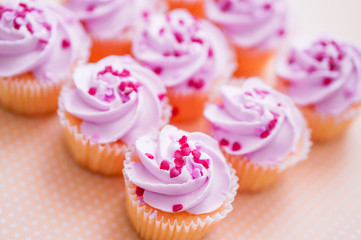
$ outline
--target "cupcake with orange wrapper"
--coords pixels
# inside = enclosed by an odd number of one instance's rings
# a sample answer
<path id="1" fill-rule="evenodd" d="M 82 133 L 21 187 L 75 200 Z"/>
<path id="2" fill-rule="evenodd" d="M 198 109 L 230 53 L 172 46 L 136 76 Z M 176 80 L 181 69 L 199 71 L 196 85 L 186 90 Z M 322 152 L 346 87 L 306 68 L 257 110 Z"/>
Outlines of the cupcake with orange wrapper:
<path id="1" fill-rule="evenodd" d="M 96 63 L 91 63 L 77 68 L 73 76 L 74 83 L 65 86 L 60 95 L 58 114 L 65 133 L 65 140 L 72 155 L 76 162 L 94 172 L 106 175 L 121 175 L 125 152 L 131 151 L 135 141 L 139 136 L 157 131 L 168 122 L 170 115 L 170 107 L 167 102 L 166 90 L 159 78 L 151 71 L 141 66 L 128 56 L 109 56 Z"/>
<path id="2" fill-rule="evenodd" d="M 216 84 L 230 76 L 234 68 L 234 57 L 225 37 L 224 37 L 219 29 L 207 21 L 198 19 L 193 16 L 186 10 L 181 9 L 165 14 L 154 15 L 142 31 L 135 38 L 133 44 L 133 54 L 137 60 L 160 76 L 167 88 L 168 95 L 170 102 L 173 107 L 173 121 L 190 120 L 196 118 L 202 115 L 204 105 Z"/>
<path id="3" fill-rule="evenodd" d="M 139 27 L 147 20 L 151 12 L 156 11 L 160 9 L 160 4 L 158 0 L 106 0 L 108 1 L 92 0 L 85 1 L 83 0 L 70 0 L 65 3 L 65 6 L 81 19 L 86 29 L 91 36 L 93 44 L 91 50 L 90 62 L 96 62 L 105 57 L 111 55 L 119 55 L 130 54 L 131 52 L 132 39 L 135 31 Z"/>
<path id="4" fill-rule="evenodd" d="M 284 39 L 286 34 L 287 14 L 287 10 L 285 0 L 246 0 L 242 1 L 236 0 L 207 0 L 205 6 L 207 18 L 217 24 L 223 31 L 235 48 L 238 63 L 238 67 L 234 74 L 237 77 L 243 77 L 262 76 L 265 68 L 270 59 L 274 56 L 277 49 Z"/>
<path id="5" fill-rule="evenodd" d="M 225 85 L 221 90 L 221 102 L 207 105 L 204 114 L 207 120 L 211 123 L 212 133 L 214 137 L 218 140 L 219 144 L 227 159 L 237 171 L 241 191 L 256 191 L 261 190 L 269 186 L 275 182 L 284 170 L 297 163 L 307 158 L 308 153 L 311 145 L 310 138 L 310 132 L 302 115 L 293 102 L 289 97 L 272 89 L 258 78 L 250 78 L 244 82 L 242 87 L 230 85 Z"/>
<path id="6" fill-rule="evenodd" d="M 278 78 L 277 87 L 282 91 L 289 95 L 301 109 L 312 131 L 312 138 L 316 141 L 325 141 L 334 139 L 342 135 L 352 122 L 360 111 L 361 103 L 361 51 L 354 45 L 327 37 L 322 37 L 312 41 L 305 41 L 295 44 L 291 49 L 287 57 L 280 58 L 277 67 L 277 74 Z"/>
<path id="7" fill-rule="evenodd" d="M 184 8 L 188 10 L 194 15 L 198 17 L 204 17 L 204 7 L 205 1 L 203 0 L 166 0 L 166 1 L 168 4 L 169 9 L 172 10 L 180 8 Z"/>
<path id="8" fill-rule="evenodd" d="M 70 79 L 70 74 L 75 66 L 86 61 L 88 56 L 90 41 L 86 35 L 80 23 L 72 15 L 68 10 L 55 4 L 48 4 L 35 1 L 25 0 L 20 1 L 8 1 L 0 5 L 0 105 L 7 109 L 17 113 L 28 115 L 37 115 L 55 112 L 57 108 L 57 101 L 62 85 Z"/>
<path id="9" fill-rule="evenodd" d="M 200 239 L 212 229 L 214 225 L 226 216 L 233 209 L 231 205 L 237 192 L 238 185 L 235 171 L 226 161 L 215 140 L 202 133 L 191 133 L 180 130 L 173 126 L 168 125 L 163 128 L 158 136 L 148 135 L 140 137 L 135 143 L 136 153 L 128 155 L 124 165 L 123 173 L 126 187 L 126 209 L 131 222 L 139 235 L 143 239 L 190 239 L 195 240 Z"/>

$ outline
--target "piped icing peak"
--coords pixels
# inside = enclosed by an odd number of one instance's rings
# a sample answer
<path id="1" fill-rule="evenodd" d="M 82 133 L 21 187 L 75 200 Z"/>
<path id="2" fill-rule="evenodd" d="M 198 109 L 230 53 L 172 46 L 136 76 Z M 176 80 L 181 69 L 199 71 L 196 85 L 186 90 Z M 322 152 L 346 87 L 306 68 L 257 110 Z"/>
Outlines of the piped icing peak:
<path id="1" fill-rule="evenodd" d="M 222 104 L 211 104 L 206 107 L 204 115 L 212 124 L 214 136 L 218 140 L 219 144 L 227 153 L 235 155 L 242 155 L 248 158 L 250 161 L 262 164 L 275 164 L 283 159 L 289 154 L 297 151 L 299 142 L 305 133 L 306 127 L 305 120 L 290 98 L 274 90 L 257 78 L 251 78 L 245 81 L 242 87 L 227 85 L 221 89 Z"/>
<path id="2" fill-rule="evenodd" d="M 87 29 L 92 36 L 102 38 L 120 37 L 122 33 L 132 28 L 142 24 L 142 22 L 147 20 L 151 12 L 157 9 L 158 0 L 86 0 L 88 1 L 80 0 L 70 0 L 64 5 L 69 9 L 75 13 L 84 23 Z"/>
<path id="3" fill-rule="evenodd" d="M 159 209 L 166 212 L 173 212 L 186 211 L 193 214 L 200 214 L 212 212 L 220 207 L 224 202 L 231 187 L 231 178 L 229 169 L 216 141 L 207 135 L 200 133 L 190 133 L 180 130 L 173 126 L 167 125 L 162 130 L 157 138 L 149 135 L 140 137 L 136 142 L 136 149 L 140 162 L 130 162 L 125 165 L 125 172 L 128 176 L 131 182 L 138 186 L 143 192 L 142 197 L 144 202 L 155 208 Z"/>
<path id="4" fill-rule="evenodd" d="M 222 34 L 221 31 L 207 21 L 198 19 L 191 15 L 188 11 L 181 9 L 171 11 L 167 14 L 160 14 L 152 16 L 147 23 L 143 30 L 138 33 L 133 42 L 133 53 L 139 61 L 159 75 L 167 87 L 177 87 L 177 89 L 183 89 L 200 90 L 208 87 L 215 79 L 223 74 L 232 57 L 227 41 Z"/>
<path id="5" fill-rule="evenodd" d="M 75 61 L 79 59 L 87 51 L 90 43 L 80 23 L 73 17 L 71 13 L 61 6 L 42 3 L 36 1 L 26 0 L 15 0 L 0 4 L 0 76 L 12 76 L 21 74 L 27 72 L 32 72 L 37 76 L 39 80 L 56 80 L 61 75 L 69 71 Z"/>
<path id="6" fill-rule="evenodd" d="M 286 10 L 286 4 L 284 0 L 206 0 L 206 14 L 209 19 L 219 25 L 233 43 L 243 48 L 256 48 L 259 50 L 271 50 L 277 47 L 286 34 L 287 15 Z"/>
<path id="7" fill-rule="evenodd" d="M 283 59 L 279 59 L 277 67 L 277 74 L 282 80 L 287 82 L 287 94 L 290 95 L 297 104 L 302 106 L 309 105 L 313 105 L 318 112 L 325 114 L 336 115 L 341 113 L 355 103 L 361 102 L 361 53 L 359 49 L 351 44 L 339 41 L 329 37 L 322 37 L 312 41 L 306 41 L 295 44 L 291 49 L 288 55 Z"/>
<path id="8" fill-rule="evenodd" d="M 159 96 L 164 95 L 166 91 L 163 85 L 159 79 L 155 74 L 141 66 L 128 56 L 109 56 L 94 64 L 89 64 L 77 68 L 73 76 L 75 88 L 68 89 L 64 93 L 63 99 L 65 110 L 71 114 L 83 120 L 81 124 L 81 130 L 82 134 L 100 143 L 107 143 L 114 142 L 120 139 L 128 144 L 134 144 L 136 138 L 143 134 L 150 133 L 157 130 L 160 126 L 162 121 L 162 104 Z"/>

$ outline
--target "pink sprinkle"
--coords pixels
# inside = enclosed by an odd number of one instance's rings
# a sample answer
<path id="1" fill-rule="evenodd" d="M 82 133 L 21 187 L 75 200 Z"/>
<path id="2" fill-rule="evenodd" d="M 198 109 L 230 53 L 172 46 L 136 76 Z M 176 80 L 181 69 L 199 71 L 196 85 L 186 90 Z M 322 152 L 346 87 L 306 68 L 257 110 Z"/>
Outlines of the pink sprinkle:
<path id="1" fill-rule="evenodd" d="M 63 39 L 62 42 L 62 48 L 64 48 L 64 49 L 69 47 L 71 43 L 70 42 L 68 39 Z"/>
<path id="2" fill-rule="evenodd" d="M 251 92 L 247 91 L 246 90 L 245 95 L 252 96 L 253 96 Z"/>
<path id="3" fill-rule="evenodd" d="M 277 106 L 280 107 L 283 105 L 280 103 L 278 103 Z"/>
<path id="4" fill-rule="evenodd" d="M 165 160 L 163 160 L 160 165 L 160 169 L 165 170 L 169 170 L 170 166 L 169 162 Z"/>
<path id="5" fill-rule="evenodd" d="M 330 71 L 334 71 L 337 70 L 337 66 L 338 67 L 333 58 L 330 58 L 329 61 L 329 69 Z"/>
<path id="6" fill-rule="evenodd" d="M 174 156 L 172 157 L 177 158 L 182 158 L 183 156 L 182 152 L 180 150 L 176 150 L 174 153 Z"/>
<path id="7" fill-rule="evenodd" d="M 179 57 L 183 55 L 183 53 L 181 51 L 177 50 L 174 51 L 174 56 L 177 57 Z"/>
<path id="8" fill-rule="evenodd" d="M 267 130 L 263 132 L 260 136 L 262 139 L 267 138 L 270 134 L 270 132 L 271 131 Z"/>
<path id="9" fill-rule="evenodd" d="M 177 169 L 182 168 L 184 166 L 185 162 L 182 158 L 176 158 L 174 161 L 175 165 Z"/>
<path id="10" fill-rule="evenodd" d="M 276 118 L 272 120 L 268 123 L 268 128 L 269 130 L 273 130 L 275 127 L 278 121 Z"/>
<path id="11" fill-rule="evenodd" d="M 288 62 L 289 64 L 293 64 L 295 61 L 296 60 L 292 57 L 289 57 Z"/>
<path id="12" fill-rule="evenodd" d="M 229 141 L 223 138 L 224 139 L 221 139 L 219 143 L 221 147 L 222 146 L 228 146 L 229 145 Z"/>
<path id="13" fill-rule="evenodd" d="M 32 35 L 34 33 L 33 28 L 31 23 L 30 22 L 26 24 L 27 29 Z"/>
<path id="14" fill-rule="evenodd" d="M 179 19 L 179 21 L 180 25 L 184 25 L 184 21 L 181 19 Z"/>
<path id="15" fill-rule="evenodd" d="M 118 87 L 120 91 L 124 91 L 126 87 L 126 82 L 121 82 L 119 86 Z"/>
<path id="16" fill-rule="evenodd" d="M 152 154 L 146 153 L 144 154 L 150 159 L 154 159 L 154 156 Z"/>
<path id="17" fill-rule="evenodd" d="M 191 79 L 188 82 L 188 86 L 191 87 L 196 88 L 194 89 L 199 89 L 203 88 L 205 83 L 203 79 L 197 79 L 199 80 Z"/>
<path id="18" fill-rule="evenodd" d="M 214 53 L 212 48 L 209 48 L 208 53 L 208 57 L 211 58 L 214 56 Z"/>
<path id="19" fill-rule="evenodd" d="M 177 32 L 176 33 L 175 31 L 174 36 L 178 43 L 182 43 L 183 41 L 183 37 L 181 33 Z"/>
<path id="20" fill-rule="evenodd" d="M 96 6 L 95 4 L 91 4 L 93 5 L 89 5 L 86 10 L 89 12 L 91 12 L 95 10 Z"/>
<path id="21" fill-rule="evenodd" d="M 45 27 L 43 28 L 45 28 L 49 31 L 51 31 L 51 25 L 45 22 L 41 24 Z"/>
<path id="22" fill-rule="evenodd" d="M 323 85 L 326 86 L 327 86 L 332 83 L 332 78 L 325 78 L 323 81 Z"/>
<path id="23" fill-rule="evenodd" d="M 98 90 L 94 87 L 90 87 L 92 88 L 89 88 L 88 93 L 91 95 L 95 95 L 97 91 Z"/>
<path id="24" fill-rule="evenodd" d="M 136 189 L 136 195 L 139 197 L 143 196 L 145 190 L 144 189 L 137 186 Z"/>
<path id="25" fill-rule="evenodd" d="M 242 147 L 240 143 L 236 142 L 234 142 L 232 146 L 232 151 L 237 151 L 241 150 Z"/>
<path id="26" fill-rule="evenodd" d="M 179 112 L 178 108 L 174 107 L 172 109 L 172 117 L 173 117 L 177 116 Z"/>
<path id="27" fill-rule="evenodd" d="M 157 67 L 152 70 L 158 75 L 160 75 L 162 73 L 163 69 L 161 67 Z"/>
<path id="28" fill-rule="evenodd" d="M 207 170 L 209 167 L 209 159 L 203 159 L 205 160 L 197 159 L 192 160 L 196 163 L 203 165 Z M 202 175 L 203 177 L 203 174 Z"/>
<path id="29" fill-rule="evenodd" d="M 163 55 L 164 56 L 166 57 L 171 56 L 171 53 L 169 52 L 164 52 Z"/>
<path id="30" fill-rule="evenodd" d="M 172 178 L 176 177 L 180 175 L 180 171 L 176 168 L 175 167 L 171 169 L 170 172 L 170 178 Z"/>
<path id="31" fill-rule="evenodd" d="M 192 154 L 194 158 L 199 159 L 201 155 L 201 152 L 197 150 L 192 150 Z"/>
<path id="32" fill-rule="evenodd" d="M 180 141 L 178 141 L 181 146 L 187 143 L 187 138 L 184 134 L 179 140 Z"/>
<path id="33" fill-rule="evenodd" d="M 192 37 L 191 40 L 191 41 L 196 43 L 203 44 L 203 40 L 199 38 Z"/>
<path id="34" fill-rule="evenodd" d="M 178 212 L 182 210 L 183 209 L 183 205 L 181 204 L 177 204 L 173 205 L 173 212 Z"/>
<path id="35" fill-rule="evenodd" d="M 232 2 L 229 0 L 228 1 L 227 0 L 221 8 L 222 11 L 229 11 L 230 10 L 232 6 Z"/>
<path id="36" fill-rule="evenodd" d="M 165 97 L 167 95 L 164 93 L 160 93 L 162 94 L 158 94 L 158 97 L 161 102 Z"/>
<path id="37" fill-rule="evenodd" d="M 148 19 L 149 16 L 149 12 L 148 11 L 144 11 L 143 13 L 143 17 L 144 19 Z"/>
<path id="38" fill-rule="evenodd" d="M 48 40 L 40 38 L 39 41 L 40 44 L 48 44 Z"/>
<path id="39" fill-rule="evenodd" d="M 278 35 L 281 36 L 285 35 L 285 30 L 284 29 L 281 29 L 278 31 Z"/>
<path id="40" fill-rule="evenodd" d="M 185 144 L 183 144 L 181 148 L 181 152 L 183 156 L 187 156 L 190 155 L 191 151 L 191 149 L 187 143 Z"/>
<path id="41" fill-rule="evenodd" d="M 272 7 L 273 6 L 269 3 L 265 3 L 263 7 L 265 10 L 270 10 Z"/>
<path id="42" fill-rule="evenodd" d="M 164 27 L 163 29 L 162 27 L 159 31 L 159 35 L 163 35 L 165 31 Z"/>
<path id="43" fill-rule="evenodd" d="M 124 70 L 119 74 L 117 75 L 120 77 L 129 77 L 130 76 L 130 72 L 126 69 L 122 69 Z"/>

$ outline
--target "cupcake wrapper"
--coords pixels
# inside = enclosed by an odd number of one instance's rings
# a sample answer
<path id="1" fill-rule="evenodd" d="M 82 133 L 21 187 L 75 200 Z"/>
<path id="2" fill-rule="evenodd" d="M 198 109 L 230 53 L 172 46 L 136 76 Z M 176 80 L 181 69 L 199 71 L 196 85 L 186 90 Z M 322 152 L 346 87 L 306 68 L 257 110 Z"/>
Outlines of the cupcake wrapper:
<path id="1" fill-rule="evenodd" d="M 253 192 L 261 190 L 266 188 L 273 184 L 285 170 L 299 162 L 306 160 L 309 152 L 312 145 L 310 138 L 311 133 L 310 130 L 306 130 L 300 142 L 299 148 L 297 152 L 289 155 L 289 156 L 280 162 L 275 165 L 256 163 L 254 163 L 242 156 L 234 155 L 229 154 L 224 151 L 224 153 L 227 159 L 232 165 L 236 169 L 239 180 L 239 191 L 248 191 Z"/>
<path id="2" fill-rule="evenodd" d="M 234 74 L 235 77 L 244 77 L 246 78 L 256 76 L 263 76 L 264 70 L 267 64 L 274 55 L 275 51 L 258 52 L 258 51 L 251 49 L 244 49 L 237 47 L 236 48 L 236 54 L 238 66 Z"/>
<path id="3" fill-rule="evenodd" d="M 168 0 L 169 11 L 170 10 L 181 8 L 183 8 L 187 9 L 194 15 L 198 17 L 205 17 L 204 2 L 205 1 L 199 0 L 194 1 L 180 0 Z"/>
<path id="4" fill-rule="evenodd" d="M 301 110 L 308 122 L 309 127 L 312 129 L 312 140 L 319 142 L 329 141 L 341 136 L 348 128 L 352 123 L 357 115 L 361 112 L 361 105 L 358 105 L 351 107 L 343 113 L 336 116 L 326 115 L 322 115 L 317 112 L 313 109 L 305 107 L 300 107 Z"/>
<path id="5" fill-rule="evenodd" d="M 70 152 L 77 163 L 93 172 L 108 176 L 121 175 L 126 152 L 132 151 L 132 147 L 120 142 L 101 144 L 93 141 L 81 133 L 78 125 L 71 122 L 67 115 L 63 105 L 62 93 L 59 98 L 59 104 L 58 115 L 62 126 L 64 130 L 65 141 Z M 163 114 L 160 128 L 166 125 L 169 121 L 171 113 L 171 108 L 165 99 L 163 101 Z M 70 83 L 65 86 L 63 91 L 69 90 L 71 84 Z"/>
<path id="6" fill-rule="evenodd" d="M 229 164 L 232 182 L 231 190 L 228 195 L 223 205 L 217 210 L 209 214 L 195 215 L 186 212 L 174 213 L 168 213 L 155 209 L 141 201 L 137 196 L 135 192 L 136 186 L 129 181 L 129 179 L 124 170 L 123 171 L 126 189 L 126 207 L 128 215 L 135 229 L 140 237 L 147 240 L 150 239 L 155 240 L 159 239 L 178 240 L 182 239 L 187 240 L 191 239 L 194 240 L 200 239 L 206 235 L 214 226 L 218 222 L 224 218 L 233 210 L 232 203 L 237 193 L 238 183 L 237 184 L 238 179 L 233 168 Z M 125 163 L 125 167 L 130 161 L 131 153 L 127 153 L 127 159 Z"/>
<path id="7" fill-rule="evenodd" d="M 125 36 L 121 38 L 97 38 L 93 37 L 92 40 L 93 43 L 91 49 L 91 54 L 89 60 L 89 62 L 96 62 L 110 55 L 122 55 L 131 54 L 132 42 L 131 38 L 126 36 Z"/>
<path id="8" fill-rule="evenodd" d="M 10 77 L 0 78 L 0 102 L 2 106 L 14 112 L 26 115 L 35 115 L 51 113 L 56 111 L 58 98 L 62 85 L 70 80 L 69 74 L 55 82 L 40 82 L 35 79 L 35 77 L 29 74 L 24 74 L 16 77 Z"/>

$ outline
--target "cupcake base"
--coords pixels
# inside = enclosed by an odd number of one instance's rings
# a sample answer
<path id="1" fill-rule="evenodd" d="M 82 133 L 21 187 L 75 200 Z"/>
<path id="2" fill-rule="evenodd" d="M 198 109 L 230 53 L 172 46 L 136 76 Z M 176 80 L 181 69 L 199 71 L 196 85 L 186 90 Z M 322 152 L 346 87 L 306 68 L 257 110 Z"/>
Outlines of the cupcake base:
<path id="1" fill-rule="evenodd" d="M 234 169 L 230 168 L 231 172 L 232 182 L 231 190 L 228 195 L 223 205 L 215 211 L 207 214 L 196 215 L 185 212 L 173 213 L 169 213 L 154 209 L 150 206 L 142 201 L 142 198 L 137 196 L 136 191 L 136 186 L 130 182 L 128 177 L 124 171 L 124 176 L 126 192 L 126 207 L 129 219 L 140 237 L 145 240 L 156 240 L 160 239 L 177 240 L 196 240 L 201 239 L 213 228 L 216 223 L 225 218 L 228 213 L 232 211 L 233 207 L 231 205 L 237 192 L 238 185 L 237 182 L 238 178 L 236 177 Z M 126 161 L 130 161 L 128 158 Z"/>
<path id="2" fill-rule="evenodd" d="M 121 38 L 123 39 L 114 38 L 108 39 L 92 38 L 92 43 L 91 52 L 89 60 L 89 62 L 97 62 L 102 59 L 110 55 L 122 55 L 131 54 L 132 42 L 133 41 L 129 38 Z"/>
<path id="3" fill-rule="evenodd" d="M 239 192 L 256 192 L 265 189 L 274 184 L 284 171 L 293 165 L 301 161 L 306 159 L 309 151 L 312 144 L 309 139 L 310 139 L 310 132 L 308 129 L 304 134 L 298 145 L 298 151 L 290 154 L 284 159 L 275 165 L 263 165 L 252 162 L 244 156 L 234 155 L 229 154 L 224 151 L 225 156 L 235 170 L 239 179 Z"/>
<path id="4" fill-rule="evenodd" d="M 62 85 L 69 80 L 68 76 L 56 82 L 39 82 L 32 73 L 27 73 L 12 77 L 0 77 L 0 105 L 7 109 L 16 113 L 27 115 L 38 115 L 51 113 L 56 111 L 58 104 L 58 98 Z"/>
<path id="5" fill-rule="evenodd" d="M 236 70 L 234 73 L 234 77 L 238 78 L 241 77 L 247 78 L 257 76 L 262 76 L 264 72 L 265 68 L 267 64 L 274 55 L 275 51 L 259 52 L 253 49 L 245 49 L 238 47 L 236 47 L 236 53 L 237 63 L 238 65 Z"/>
<path id="6" fill-rule="evenodd" d="M 200 0 L 168 0 L 167 3 L 168 1 L 169 10 L 171 10 L 179 8 L 183 8 L 187 9 L 194 15 L 198 17 L 204 18 L 205 17 L 204 8 L 204 1 Z"/>

